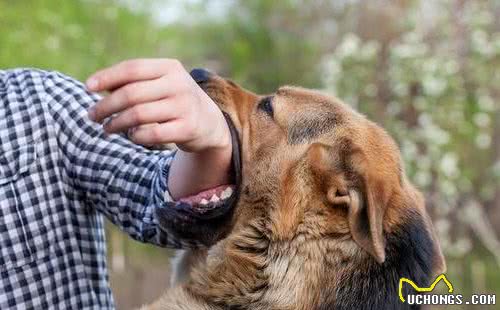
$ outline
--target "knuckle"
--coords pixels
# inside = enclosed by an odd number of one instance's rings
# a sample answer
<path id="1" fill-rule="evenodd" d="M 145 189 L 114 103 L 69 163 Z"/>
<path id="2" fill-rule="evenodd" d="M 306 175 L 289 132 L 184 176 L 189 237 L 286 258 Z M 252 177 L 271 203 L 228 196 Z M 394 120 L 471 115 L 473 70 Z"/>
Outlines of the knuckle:
<path id="1" fill-rule="evenodd" d="M 177 95 L 179 96 L 183 94 L 185 90 L 185 83 L 180 79 L 174 78 L 176 79 L 171 79 L 170 83 L 170 87 L 177 92 L 178 92 Z"/>
<path id="2" fill-rule="evenodd" d="M 162 86 L 163 87 L 167 88 L 168 87 L 172 87 L 173 81 L 171 81 L 171 79 L 166 75 L 164 75 L 160 77 L 159 80 Z"/>
<path id="3" fill-rule="evenodd" d="M 105 87 L 113 82 L 113 71 L 111 70 L 107 70 L 107 71 L 101 73 L 97 76 L 98 84 L 99 82 L 99 87 Z"/>
<path id="4" fill-rule="evenodd" d="M 170 64 L 173 69 L 174 67 L 174 70 L 179 71 L 183 70 L 183 66 L 181 62 L 177 59 L 170 59 Z"/>
<path id="5" fill-rule="evenodd" d="M 188 79 L 182 78 L 184 77 L 180 77 L 175 79 L 176 80 L 172 82 L 172 87 L 175 88 L 178 93 L 179 97 L 188 102 L 192 102 L 192 87 Z"/>
<path id="6" fill-rule="evenodd" d="M 133 76 L 138 74 L 136 73 L 138 73 L 141 66 L 141 61 L 139 60 L 131 60 L 124 63 L 124 68 L 125 74 Z"/>
<path id="7" fill-rule="evenodd" d="M 196 130 L 195 126 L 191 123 L 193 122 L 188 122 L 190 123 L 186 123 L 181 129 L 183 133 L 186 137 L 193 138 L 191 137 L 195 136 Z"/>
<path id="8" fill-rule="evenodd" d="M 124 89 L 122 89 L 118 92 L 117 96 L 116 96 L 118 100 L 122 103 L 128 103 L 130 94 L 129 93 L 125 87 Z"/>
<path id="9" fill-rule="evenodd" d="M 121 61 L 117 63 L 117 65 L 112 66 L 115 68 L 120 67 L 124 67 L 131 61 L 129 60 L 123 60 L 125 61 Z"/>
<path id="10" fill-rule="evenodd" d="M 135 87 L 132 85 L 128 85 L 124 87 L 123 88 L 121 91 L 121 99 L 126 102 L 129 103 L 133 101 L 136 93 Z"/>
<path id="11" fill-rule="evenodd" d="M 100 118 L 102 114 L 102 109 L 100 105 L 101 104 L 98 104 L 93 107 L 93 111 L 97 119 L 101 119 Z"/>
<path id="12" fill-rule="evenodd" d="M 137 124 L 141 123 L 144 119 L 144 116 L 142 110 L 138 107 L 134 107 L 130 109 L 130 116 L 133 122 Z"/>
<path id="13" fill-rule="evenodd" d="M 158 125 L 151 128 L 151 135 L 152 139 L 155 143 L 163 141 L 162 140 L 162 131 L 161 126 Z"/>

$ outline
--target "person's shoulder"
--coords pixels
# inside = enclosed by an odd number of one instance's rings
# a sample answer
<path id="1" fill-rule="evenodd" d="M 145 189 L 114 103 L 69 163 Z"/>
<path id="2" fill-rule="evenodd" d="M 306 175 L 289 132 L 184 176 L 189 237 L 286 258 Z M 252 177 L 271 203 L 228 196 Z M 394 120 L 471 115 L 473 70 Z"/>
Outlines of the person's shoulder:
<path id="1" fill-rule="evenodd" d="M 25 87 L 31 85 L 38 85 L 46 87 L 49 86 L 57 86 L 67 88 L 67 87 L 84 89 L 84 85 L 79 81 L 67 75 L 57 71 L 51 71 L 35 68 L 14 68 L 10 69 L 0 70 L 0 80 L 5 86 L 10 85 L 14 85 L 29 84 L 27 85 L 22 85 Z"/>
<path id="2" fill-rule="evenodd" d="M 94 93 L 89 92 L 83 83 L 69 76 L 57 71 L 50 71 L 45 73 L 43 80 L 44 92 L 45 93 L 44 102 L 51 102 L 49 109 L 54 111 L 59 110 L 68 110 L 82 112 L 85 108 L 85 114 L 88 108 L 101 98 L 99 95 Z"/>
<path id="3" fill-rule="evenodd" d="M 43 79 L 46 86 L 55 86 L 63 88 L 72 88 L 85 89 L 85 87 L 83 83 L 82 83 L 76 79 L 58 71 L 45 71 L 44 79 Z"/>
<path id="4" fill-rule="evenodd" d="M 35 101 L 45 105 L 48 110 L 53 111 L 64 109 L 71 109 L 76 110 L 88 107 L 100 98 L 98 95 L 88 92 L 84 84 L 76 79 L 57 71 L 50 71 L 33 68 L 13 68 L 15 69 L 0 70 L 0 95 L 3 93 L 16 93 L 22 96 L 30 96 L 30 98 L 38 97 L 41 100 Z"/>
<path id="5" fill-rule="evenodd" d="M 3 77 L 24 77 L 22 76 L 31 77 L 43 77 L 50 72 L 42 69 L 34 68 L 22 67 L 18 67 L 20 68 L 0 69 L 0 76 Z"/>
<path id="6" fill-rule="evenodd" d="M 86 87 L 83 83 L 74 78 L 57 71 L 50 71 L 45 74 L 43 81 L 45 91 L 49 96 L 54 97 L 72 97 L 82 101 L 90 101 L 94 102 L 100 99 L 100 97 L 98 94 L 89 92 Z"/>
<path id="7" fill-rule="evenodd" d="M 34 89 L 38 94 L 45 93 L 47 89 L 56 88 L 67 90 L 84 90 L 85 88 L 83 84 L 77 80 L 69 76 L 57 71 L 50 71 L 34 68 L 14 68 L 10 69 L 0 70 L 0 88 L 6 89 L 12 91 L 19 89 L 24 91 Z"/>
<path id="8" fill-rule="evenodd" d="M 30 68 L 15 68 L 11 69 L 0 70 L 0 87 L 5 88 L 5 89 L 14 87 L 21 88 L 25 89 L 31 86 L 34 87 L 37 85 L 42 85 L 44 79 L 48 72 L 40 69 Z"/>

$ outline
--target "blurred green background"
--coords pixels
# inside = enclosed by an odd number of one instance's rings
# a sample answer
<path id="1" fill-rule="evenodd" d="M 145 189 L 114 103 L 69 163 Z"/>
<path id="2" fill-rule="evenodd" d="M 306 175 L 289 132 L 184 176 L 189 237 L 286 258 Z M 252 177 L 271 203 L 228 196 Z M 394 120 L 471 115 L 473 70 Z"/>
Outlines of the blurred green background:
<path id="1" fill-rule="evenodd" d="M 425 193 L 448 263 L 448 279 L 454 284 L 456 292 L 467 296 L 473 293 L 500 292 L 500 96 L 500 0 L 378 0 L 362 1 L 350 0 L 214 1 L 192 0 L 188 1 L 36 0 L 0 1 L 0 68 L 35 67 L 61 71 L 82 80 L 95 70 L 128 58 L 145 57 L 181 58 L 187 69 L 194 66 L 210 68 L 257 92 L 271 92 L 284 83 L 320 89 L 337 95 L 388 129 L 400 145 L 409 176 Z M 118 309 L 129 309 L 156 298 L 167 286 L 171 252 L 131 241 L 110 226 L 108 235 L 111 278 Z"/>

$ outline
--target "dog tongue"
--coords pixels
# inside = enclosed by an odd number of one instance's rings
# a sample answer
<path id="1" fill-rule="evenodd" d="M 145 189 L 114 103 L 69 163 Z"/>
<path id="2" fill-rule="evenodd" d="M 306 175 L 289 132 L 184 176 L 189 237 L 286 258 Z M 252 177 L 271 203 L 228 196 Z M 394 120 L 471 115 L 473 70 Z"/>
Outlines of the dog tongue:
<path id="1" fill-rule="evenodd" d="M 210 201 L 213 199 L 214 195 L 217 197 L 217 201 L 228 197 L 223 197 L 221 198 L 223 192 L 227 189 L 233 186 L 231 185 L 222 185 L 217 187 L 203 191 L 194 195 L 189 196 L 185 197 L 179 199 L 179 201 L 191 204 L 191 205 L 198 204 L 203 200 Z"/>

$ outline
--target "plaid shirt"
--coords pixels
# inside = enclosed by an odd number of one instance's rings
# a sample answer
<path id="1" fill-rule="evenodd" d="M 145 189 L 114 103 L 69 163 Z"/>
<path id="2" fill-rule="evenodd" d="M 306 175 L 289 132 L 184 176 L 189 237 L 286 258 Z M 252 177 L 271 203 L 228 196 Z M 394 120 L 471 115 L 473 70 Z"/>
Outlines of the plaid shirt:
<path id="1" fill-rule="evenodd" d="M 165 206 L 169 199 L 166 183 L 166 175 L 172 156 L 171 152 L 151 151 L 133 144 L 120 135 L 106 135 L 101 127 L 88 119 L 87 110 L 99 97 L 86 91 L 83 85 L 59 73 L 36 70 L 18 69 L 0 72 L 0 309 L 114 309 L 106 265 L 106 247 L 102 214 L 136 240 L 153 243 L 161 246 L 180 247 L 194 246 L 192 240 L 176 240 L 170 235 L 160 230 L 153 214 L 154 208 Z"/>

